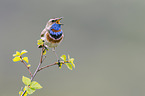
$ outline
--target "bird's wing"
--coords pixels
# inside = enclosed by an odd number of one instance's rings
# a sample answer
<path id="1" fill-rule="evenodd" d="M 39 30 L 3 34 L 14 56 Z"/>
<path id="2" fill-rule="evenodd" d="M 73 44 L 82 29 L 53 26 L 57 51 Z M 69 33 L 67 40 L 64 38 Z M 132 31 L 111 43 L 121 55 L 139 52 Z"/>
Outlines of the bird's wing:
<path id="1" fill-rule="evenodd" d="M 49 32 L 49 31 L 51 27 L 51 26 L 44 28 L 44 30 L 42 31 L 40 36 L 42 40 L 45 40 L 45 33 L 48 32 Z"/>
<path id="2" fill-rule="evenodd" d="M 47 30 L 46 29 L 45 27 L 44 29 L 41 33 L 40 37 L 44 37 L 45 34 Z"/>
<path id="3" fill-rule="evenodd" d="M 41 37 L 44 37 L 45 33 L 49 31 L 51 27 L 50 25 L 49 27 L 45 27 L 43 31 L 41 33 Z"/>

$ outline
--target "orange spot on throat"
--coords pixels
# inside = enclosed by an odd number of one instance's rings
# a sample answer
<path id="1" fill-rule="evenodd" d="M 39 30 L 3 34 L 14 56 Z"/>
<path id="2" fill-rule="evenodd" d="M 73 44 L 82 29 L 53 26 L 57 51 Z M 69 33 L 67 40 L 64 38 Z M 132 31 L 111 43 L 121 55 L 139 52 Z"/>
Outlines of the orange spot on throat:
<path id="1" fill-rule="evenodd" d="M 50 29 L 54 32 L 60 32 L 61 30 L 62 29 L 57 30 L 53 29 Z"/>

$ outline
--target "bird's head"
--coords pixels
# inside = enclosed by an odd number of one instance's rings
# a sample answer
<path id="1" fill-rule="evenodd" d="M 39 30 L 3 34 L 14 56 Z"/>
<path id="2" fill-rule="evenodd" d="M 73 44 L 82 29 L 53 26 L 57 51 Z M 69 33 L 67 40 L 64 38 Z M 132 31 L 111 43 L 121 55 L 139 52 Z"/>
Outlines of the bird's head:
<path id="1" fill-rule="evenodd" d="M 61 23 L 60 22 L 63 17 L 61 17 L 59 18 L 50 19 L 47 24 L 46 27 L 49 27 L 55 23 L 60 25 L 64 25 Z"/>

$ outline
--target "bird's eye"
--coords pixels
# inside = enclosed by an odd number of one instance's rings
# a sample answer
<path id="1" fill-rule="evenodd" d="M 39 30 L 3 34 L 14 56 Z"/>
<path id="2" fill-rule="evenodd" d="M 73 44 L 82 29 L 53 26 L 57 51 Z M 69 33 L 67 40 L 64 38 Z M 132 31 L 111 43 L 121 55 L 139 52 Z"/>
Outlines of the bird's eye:
<path id="1" fill-rule="evenodd" d="M 52 22 L 55 22 L 55 20 L 52 20 Z"/>

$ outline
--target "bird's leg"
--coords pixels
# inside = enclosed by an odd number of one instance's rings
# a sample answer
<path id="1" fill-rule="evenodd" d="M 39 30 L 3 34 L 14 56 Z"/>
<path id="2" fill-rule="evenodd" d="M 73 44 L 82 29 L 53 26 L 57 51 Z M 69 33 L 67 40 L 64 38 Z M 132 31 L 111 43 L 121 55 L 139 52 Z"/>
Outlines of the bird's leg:
<path id="1" fill-rule="evenodd" d="M 52 48 L 52 50 L 56 56 L 58 61 L 58 55 L 56 53 L 55 48 L 56 47 Z"/>
<path id="2" fill-rule="evenodd" d="M 57 58 L 58 64 L 60 67 L 60 61 L 57 54 L 55 50 L 55 46 L 53 49 L 52 47 L 52 50 L 55 54 Z"/>

